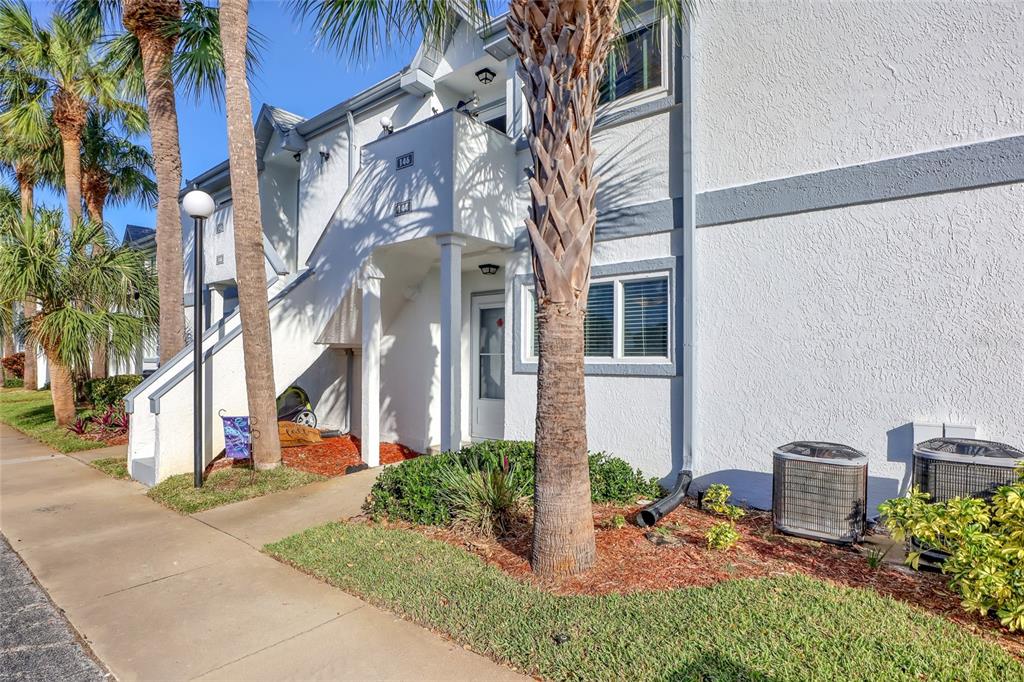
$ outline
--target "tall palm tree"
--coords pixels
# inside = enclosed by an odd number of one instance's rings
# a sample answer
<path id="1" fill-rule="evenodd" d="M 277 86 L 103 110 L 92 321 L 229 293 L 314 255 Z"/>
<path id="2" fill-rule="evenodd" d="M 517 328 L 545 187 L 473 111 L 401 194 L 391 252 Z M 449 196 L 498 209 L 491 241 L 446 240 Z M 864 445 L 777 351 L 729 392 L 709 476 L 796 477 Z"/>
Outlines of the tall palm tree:
<path id="1" fill-rule="evenodd" d="M 2 335 L 2 354 L 4 358 L 15 354 L 15 307 L 13 303 L 0 301 L 0 335 Z M 19 214 L 19 200 L 17 194 L 6 185 L 0 187 L 0 225 L 12 224 L 16 221 Z M 7 380 L 6 368 L 0 366 L 0 378 L 5 384 Z"/>
<path id="2" fill-rule="evenodd" d="M 152 178 L 153 168 L 153 158 L 146 149 L 134 143 L 130 138 L 117 134 L 112 116 L 107 112 L 95 109 L 89 111 L 82 141 L 82 193 L 89 219 L 96 224 L 104 224 L 104 210 L 107 203 L 115 205 L 133 201 L 151 206 L 156 200 L 156 184 Z M 94 379 L 105 377 L 107 368 L 107 344 L 100 342 L 93 350 L 90 376 Z"/>
<path id="3" fill-rule="evenodd" d="M 264 267 L 263 231 L 260 202 L 255 140 L 247 74 L 248 0 L 222 0 L 220 4 L 220 32 L 224 51 L 227 121 L 236 267 L 249 414 L 259 434 L 253 445 L 253 461 L 258 469 L 277 468 L 281 459 L 276 410 L 276 394 L 273 371 L 272 344 Z"/>
<path id="4" fill-rule="evenodd" d="M 223 93 L 223 58 L 220 40 L 218 11 L 201 0 L 65 0 L 64 5 L 71 15 L 100 26 L 121 23 L 128 33 L 114 36 L 111 48 L 138 90 L 146 99 L 158 194 L 156 225 L 157 259 L 161 305 L 159 339 L 160 362 L 170 359 L 185 345 L 182 233 L 178 200 L 182 182 L 182 167 L 176 106 L 176 84 L 190 98 L 198 101 L 204 98 L 219 102 Z M 255 68 L 258 60 L 254 50 L 247 55 L 250 69 Z M 250 46 L 262 44 L 259 36 L 250 34 Z"/>
<path id="5" fill-rule="evenodd" d="M 531 206 L 527 222 L 538 303 L 539 356 L 537 382 L 536 455 L 532 564 L 535 571 L 545 575 L 582 573 L 592 567 L 596 557 L 587 453 L 583 333 L 597 213 L 592 136 L 605 64 L 621 32 L 619 19 L 636 16 L 632 6 L 619 0 L 509 0 L 508 34 L 517 52 L 530 121 L 526 131 L 534 162 L 530 179 Z M 451 19 L 457 10 L 483 20 L 488 13 L 488 0 L 291 0 L 298 16 L 311 19 L 321 40 L 361 56 L 394 38 L 421 30 L 428 40 L 437 40 L 451 29 Z M 675 21 L 685 20 L 693 0 L 653 0 L 659 14 Z"/>
<path id="6" fill-rule="evenodd" d="M 73 374 L 88 366 L 91 350 L 99 338 L 109 338 L 110 348 L 117 358 L 128 358 L 143 338 L 156 324 L 158 303 L 153 278 L 145 255 L 137 250 L 112 244 L 103 226 L 82 220 L 72 222 L 69 229 L 63 228 L 61 211 L 39 209 L 29 222 L 20 219 L 0 225 L 0 303 L 29 299 L 36 303 L 39 312 L 27 323 L 47 354 L 55 417 L 58 424 L 66 425 L 75 418 Z"/>
<path id="7" fill-rule="evenodd" d="M 62 186 L 61 140 L 51 115 L 45 106 L 41 94 L 45 89 L 45 81 L 19 66 L 14 45 L 4 42 L 0 52 L 0 112 L 18 112 L 17 119 L 11 114 L 0 114 L 0 169 L 9 171 L 18 185 L 21 219 L 28 221 L 33 216 L 35 188 L 41 183 L 56 187 Z M 38 390 L 36 341 L 30 333 L 24 336 L 25 367 L 23 380 L 25 389 Z M 31 316 L 35 308 L 32 301 L 19 301 L 24 316 Z M 0 28 L 10 17 L 0 11 Z M 13 344 L 13 335 L 8 339 Z"/>
<path id="8" fill-rule="evenodd" d="M 39 101 L 49 100 L 53 121 L 59 132 L 63 146 L 64 183 L 69 219 L 72 223 L 79 221 L 82 215 L 81 139 L 90 107 L 97 106 L 118 115 L 125 124 L 137 130 L 144 124 L 143 110 L 124 97 L 122 77 L 116 70 L 110 55 L 100 49 L 101 33 L 93 22 L 61 14 L 53 16 L 49 27 L 45 28 L 36 22 L 24 0 L 0 0 L 0 38 L 11 47 L 13 65 L 43 84 L 37 93 Z M 3 114 L 3 123 L 17 127 L 26 125 L 23 121 L 37 117 L 38 104 L 26 100 L 19 106 Z"/>

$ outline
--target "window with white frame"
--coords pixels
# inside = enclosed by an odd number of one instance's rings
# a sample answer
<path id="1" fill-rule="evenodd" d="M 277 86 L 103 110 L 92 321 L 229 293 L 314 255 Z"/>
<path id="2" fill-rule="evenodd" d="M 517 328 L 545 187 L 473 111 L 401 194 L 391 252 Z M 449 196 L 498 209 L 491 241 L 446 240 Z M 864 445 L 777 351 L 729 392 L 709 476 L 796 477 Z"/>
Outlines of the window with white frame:
<path id="1" fill-rule="evenodd" d="M 670 348 L 669 273 L 648 273 L 596 279 L 591 283 L 584 327 L 584 356 L 591 362 L 611 361 L 636 362 L 668 361 Z M 537 302 L 533 287 L 526 287 L 527 295 L 523 297 L 527 307 L 523 332 L 527 359 L 536 361 L 539 336 L 536 320 Z"/>

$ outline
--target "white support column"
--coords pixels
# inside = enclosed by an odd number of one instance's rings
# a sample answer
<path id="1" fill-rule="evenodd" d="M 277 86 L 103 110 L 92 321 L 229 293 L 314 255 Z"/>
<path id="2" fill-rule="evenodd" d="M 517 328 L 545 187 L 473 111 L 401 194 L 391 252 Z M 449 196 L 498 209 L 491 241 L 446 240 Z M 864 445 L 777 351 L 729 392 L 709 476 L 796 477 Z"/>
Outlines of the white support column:
<path id="1" fill-rule="evenodd" d="M 380 371 L 382 324 L 381 319 L 381 282 L 384 274 L 369 261 L 364 267 L 361 280 L 362 298 L 362 353 L 361 370 L 362 374 L 361 389 L 361 441 L 362 459 L 370 468 L 380 465 Z"/>
<path id="2" fill-rule="evenodd" d="M 464 238 L 454 234 L 438 235 L 437 241 L 441 249 L 441 313 L 440 317 L 441 343 L 440 360 L 441 376 L 440 380 L 441 394 L 441 449 L 445 451 L 460 449 L 462 440 L 461 433 L 462 418 L 461 411 L 461 352 L 462 310 L 461 279 L 462 250 L 466 243 Z"/>
<path id="3" fill-rule="evenodd" d="M 206 327 L 211 327 L 217 324 L 223 318 L 224 312 L 224 293 L 222 288 L 218 286 L 209 286 L 209 323 Z"/>

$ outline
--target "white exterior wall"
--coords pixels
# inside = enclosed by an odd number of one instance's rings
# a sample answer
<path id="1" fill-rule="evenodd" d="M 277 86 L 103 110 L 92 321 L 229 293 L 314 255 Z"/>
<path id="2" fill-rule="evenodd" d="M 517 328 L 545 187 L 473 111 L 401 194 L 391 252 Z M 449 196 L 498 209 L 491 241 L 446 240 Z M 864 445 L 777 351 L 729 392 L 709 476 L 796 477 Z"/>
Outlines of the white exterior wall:
<path id="1" fill-rule="evenodd" d="M 797 438 L 847 442 L 870 455 L 869 506 L 905 491 L 910 475 L 911 421 L 975 425 L 978 437 L 1024 445 L 1024 309 L 1024 233 L 1020 231 L 1024 184 L 918 197 L 698 229 L 698 439 L 695 467 L 700 488 L 715 480 L 730 483 L 737 497 L 762 508 L 771 502 L 771 448 Z M 1024 104 L 1018 75 L 1024 70 L 1024 6 L 1019 3 L 946 2 L 880 3 L 795 2 L 749 3 L 726 2 L 709 5 L 697 21 L 695 72 L 698 191 L 751 183 L 1024 133 Z"/>
<path id="2" fill-rule="evenodd" d="M 718 0 L 703 4 L 695 23 L 697 34 L 694 61 L 698 191 L 756 182 L 1020 133 L 1024 116 L 1021 77 L 1024 69 L 1024 3 L 1002 0 L 932 0 L 861 2 L 826 0 L 777 0 L 753 2 Z"/>
<path id="3" fill-rule="evenodd" d="M 792 440 L 820 439 L 847 443 L 868 453 L 871 505 L 904 491 L 910 475 L 910 455 L 903 435 L 910 421 L 975 425 L 979 437 L 1024 444 L 1024 277 L 1019 266 L 1024 256 L 1024 233 L 1019 229 L 1024 186 L 1019 184 L 702 229 L 698 233 L 698 256 L 701 261 L 698 316 L 700 364 L 698 475 L 716 472 L 712 478 L 732 483 L 735 493 L 760 507 L 770 504 L 771 449 Z"/>

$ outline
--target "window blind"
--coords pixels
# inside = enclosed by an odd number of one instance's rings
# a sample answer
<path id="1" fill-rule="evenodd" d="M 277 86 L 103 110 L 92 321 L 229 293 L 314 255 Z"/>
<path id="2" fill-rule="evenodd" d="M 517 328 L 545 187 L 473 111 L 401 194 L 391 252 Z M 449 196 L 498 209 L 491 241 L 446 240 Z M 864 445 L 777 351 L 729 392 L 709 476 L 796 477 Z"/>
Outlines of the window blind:
<path id="1" fill-rule="evenodd" d="M 658 279 L 627 281 L 623 283 L 623 355 L 629 357 L 668 357 L 668 313 L 667 278 Z"/>
<path id="2" fill-rule="evenodd" d="M 587 313 L 584 325 L 585 357 L 612 357 L 614 352 L 614 286 L 611 282 L 591 284 L 588 299 Z M 539 346 L 539 329 L 537 323 L 537 301 L 535 292 L 531 292 L 533 296 L 533 333 L 531 355 L 537 357 Z"/>

